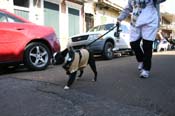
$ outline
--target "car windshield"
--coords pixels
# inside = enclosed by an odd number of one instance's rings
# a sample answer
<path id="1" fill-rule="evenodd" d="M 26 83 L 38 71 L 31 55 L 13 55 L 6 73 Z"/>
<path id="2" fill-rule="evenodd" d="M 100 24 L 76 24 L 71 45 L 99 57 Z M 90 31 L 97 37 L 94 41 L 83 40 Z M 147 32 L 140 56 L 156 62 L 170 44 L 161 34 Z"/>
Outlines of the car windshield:
<path id="1" fill-rule="evenodd" d="M 87 32 L 91 32 L 102 31 L 106 31 L 111 29 L 114 25 L 115 24 L 110 23 L 112 24 L 108 24 L 97 26 L 92 28 Z"/>

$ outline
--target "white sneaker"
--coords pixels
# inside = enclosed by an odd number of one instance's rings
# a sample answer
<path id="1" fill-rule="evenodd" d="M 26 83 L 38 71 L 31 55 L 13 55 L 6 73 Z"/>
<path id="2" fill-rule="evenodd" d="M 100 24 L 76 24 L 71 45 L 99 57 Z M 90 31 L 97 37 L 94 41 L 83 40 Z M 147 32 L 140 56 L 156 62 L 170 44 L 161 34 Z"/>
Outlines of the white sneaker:
<path id="1" fill-rule="evenodd" d="M 65 85 L 64 90 L 68 90 L 69 88 L 70 87 L 66 86 Z"/>
<path id="2" fill-rule="evenodd" d="M 149 76 L 150 71 L 145 70 L 143 69 L 140 75 L 140 78 L 148 78 Z"/>
<path id="3" fill-rule="evenodd" d="M 138 70 L 141 71 L 143 68 L 143 62 L 139 62 L 138 66 Z"/>

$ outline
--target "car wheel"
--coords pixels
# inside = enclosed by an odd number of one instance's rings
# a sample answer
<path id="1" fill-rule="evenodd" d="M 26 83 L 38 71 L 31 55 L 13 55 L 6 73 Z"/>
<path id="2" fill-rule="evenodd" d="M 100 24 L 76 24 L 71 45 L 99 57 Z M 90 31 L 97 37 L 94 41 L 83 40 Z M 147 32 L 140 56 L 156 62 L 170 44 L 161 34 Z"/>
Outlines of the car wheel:
<path id="1" fill-rule="evenodd" d="M 50 50 L 49 49 L 45 44 L 37 42 L 32 42 L 34 43 L 31 43 L 28 45 L 27 46 L 24 53 L 24 62 L 27 67 L 32 70 L 42 70 L 46 69 L 50 62 L 51 54 Z"/>
<path id="2" fill-rule="evenodd" d="M 104 59 L 111 60 L 114 56 L 113 50 L 114 46 L 111 42 L 110 42 L 106 42 L 104 47 L 103 56 L 106 58 Z"/>

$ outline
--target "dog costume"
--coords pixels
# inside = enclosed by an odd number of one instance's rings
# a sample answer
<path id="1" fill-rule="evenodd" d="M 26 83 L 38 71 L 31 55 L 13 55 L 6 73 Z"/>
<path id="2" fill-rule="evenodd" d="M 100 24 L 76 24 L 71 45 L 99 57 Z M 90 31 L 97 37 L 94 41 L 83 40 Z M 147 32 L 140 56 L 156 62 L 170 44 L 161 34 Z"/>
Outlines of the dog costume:
<path id="1" fill-rule="evenodd" d="M 81 49 L 77 52 L 75 52 L 75 55 L 73 60 L 71 64 L 69 69 L 67 70 L 71 73 L 72 73 L 78 70 L 80 70 L 85 67 L 87 66 L 89 58 L 89 52 L 85 49 Z"/>
<path id="2" fill-rule="evenodd" d="M 78 77 L 80 78 L 82 75 L 84 71 L 82 70 L 89 64 L 90 67 L 94 73 L 94 79 L 92 80 L 96 81 L 97 79 L 97 73 L 95 61 L 93 57 L 93 54 L 91 53 L 86 49 L 82 49 L 84 48 L 77 50 L 70 49 L 66 49 L 64 52 L 67 54 L 65 58 L 65 62 L 63 66 L 63 68 L 67 71 L 65 72 L 69 75 L 69 79 L 65 87 L 63 88 L 65 89 L 69 89 L 69 88 L 73 83 L 76 77 L 77 72 L 80 71 L 80 75 Z"/>

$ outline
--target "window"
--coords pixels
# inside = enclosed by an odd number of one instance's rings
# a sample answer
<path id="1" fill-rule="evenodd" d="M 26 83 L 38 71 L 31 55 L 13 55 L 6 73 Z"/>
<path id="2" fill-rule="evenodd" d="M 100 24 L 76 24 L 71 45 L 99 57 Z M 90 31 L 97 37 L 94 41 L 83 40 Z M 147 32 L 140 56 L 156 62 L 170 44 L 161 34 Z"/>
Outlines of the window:
<path id="1" fill-rule="evenodd" d="M 0 22 L 16 22 L 25 23 L 23 21 L 12 16 L 8 15 L 9 14 L 0 13 Z"/>
<path id="2" fill-rule="evenodd" d="M 127 26 L 125 25 L 121 25 L 120 27 L 122 31 L 122 32 L 127 33 L 129 33 L 129 30 Z"/>
<path id="3" fill-rule="evenodd" d="M 33 6 L 38 7 L 36 8 L 41 8 L 41 0 L 33 0 Z"/>
<path id="4" fill-rule="evenodd" d="M 88 31 L 90 32 L 94 32 L 98 31 L 99 27 L 100 26 L 97 26 L 92 28 Z"/>
<path id="5" fill-rule="evenodd" d="M 12 16 L 8 15 L 7 14 L 7 18 L 8 22 L 14 22 L 25 23 L 23 21 Z"/>
<path id="6" fill-rule="evenodd" d="M 105 26 L 105 30 L 110 30 L 113 26 L 114 28 L 114 24 L 108 24 L 106 25 Z"/>
<path id="7" fill-rule="evenodd" d="M 72 8 L 68 8 L 68 12 L 69 22 L 69 36 L 71 36 L 79 33 L 80 31 L 80 11 L 76 9 Z"/>
<path id="8" fill-rule="evenodd" d="M 0 13 L 0 22 L 7 22 L 7 20 L 6 16 L 2 13 Z"/>
<path id="9" fill-rule="evenodd" d="M 23 7 L 27 7 L 28 9 L 29 5 L 29 0 L 14 0 L 14 5 Z"/>
<path id="10" fill-rule="evenodd" d="M 86 13 L 85 14 L 86 27 L 86 31 L 87 31 L 94 26 L 94 16 L 92 14 Z"/>

